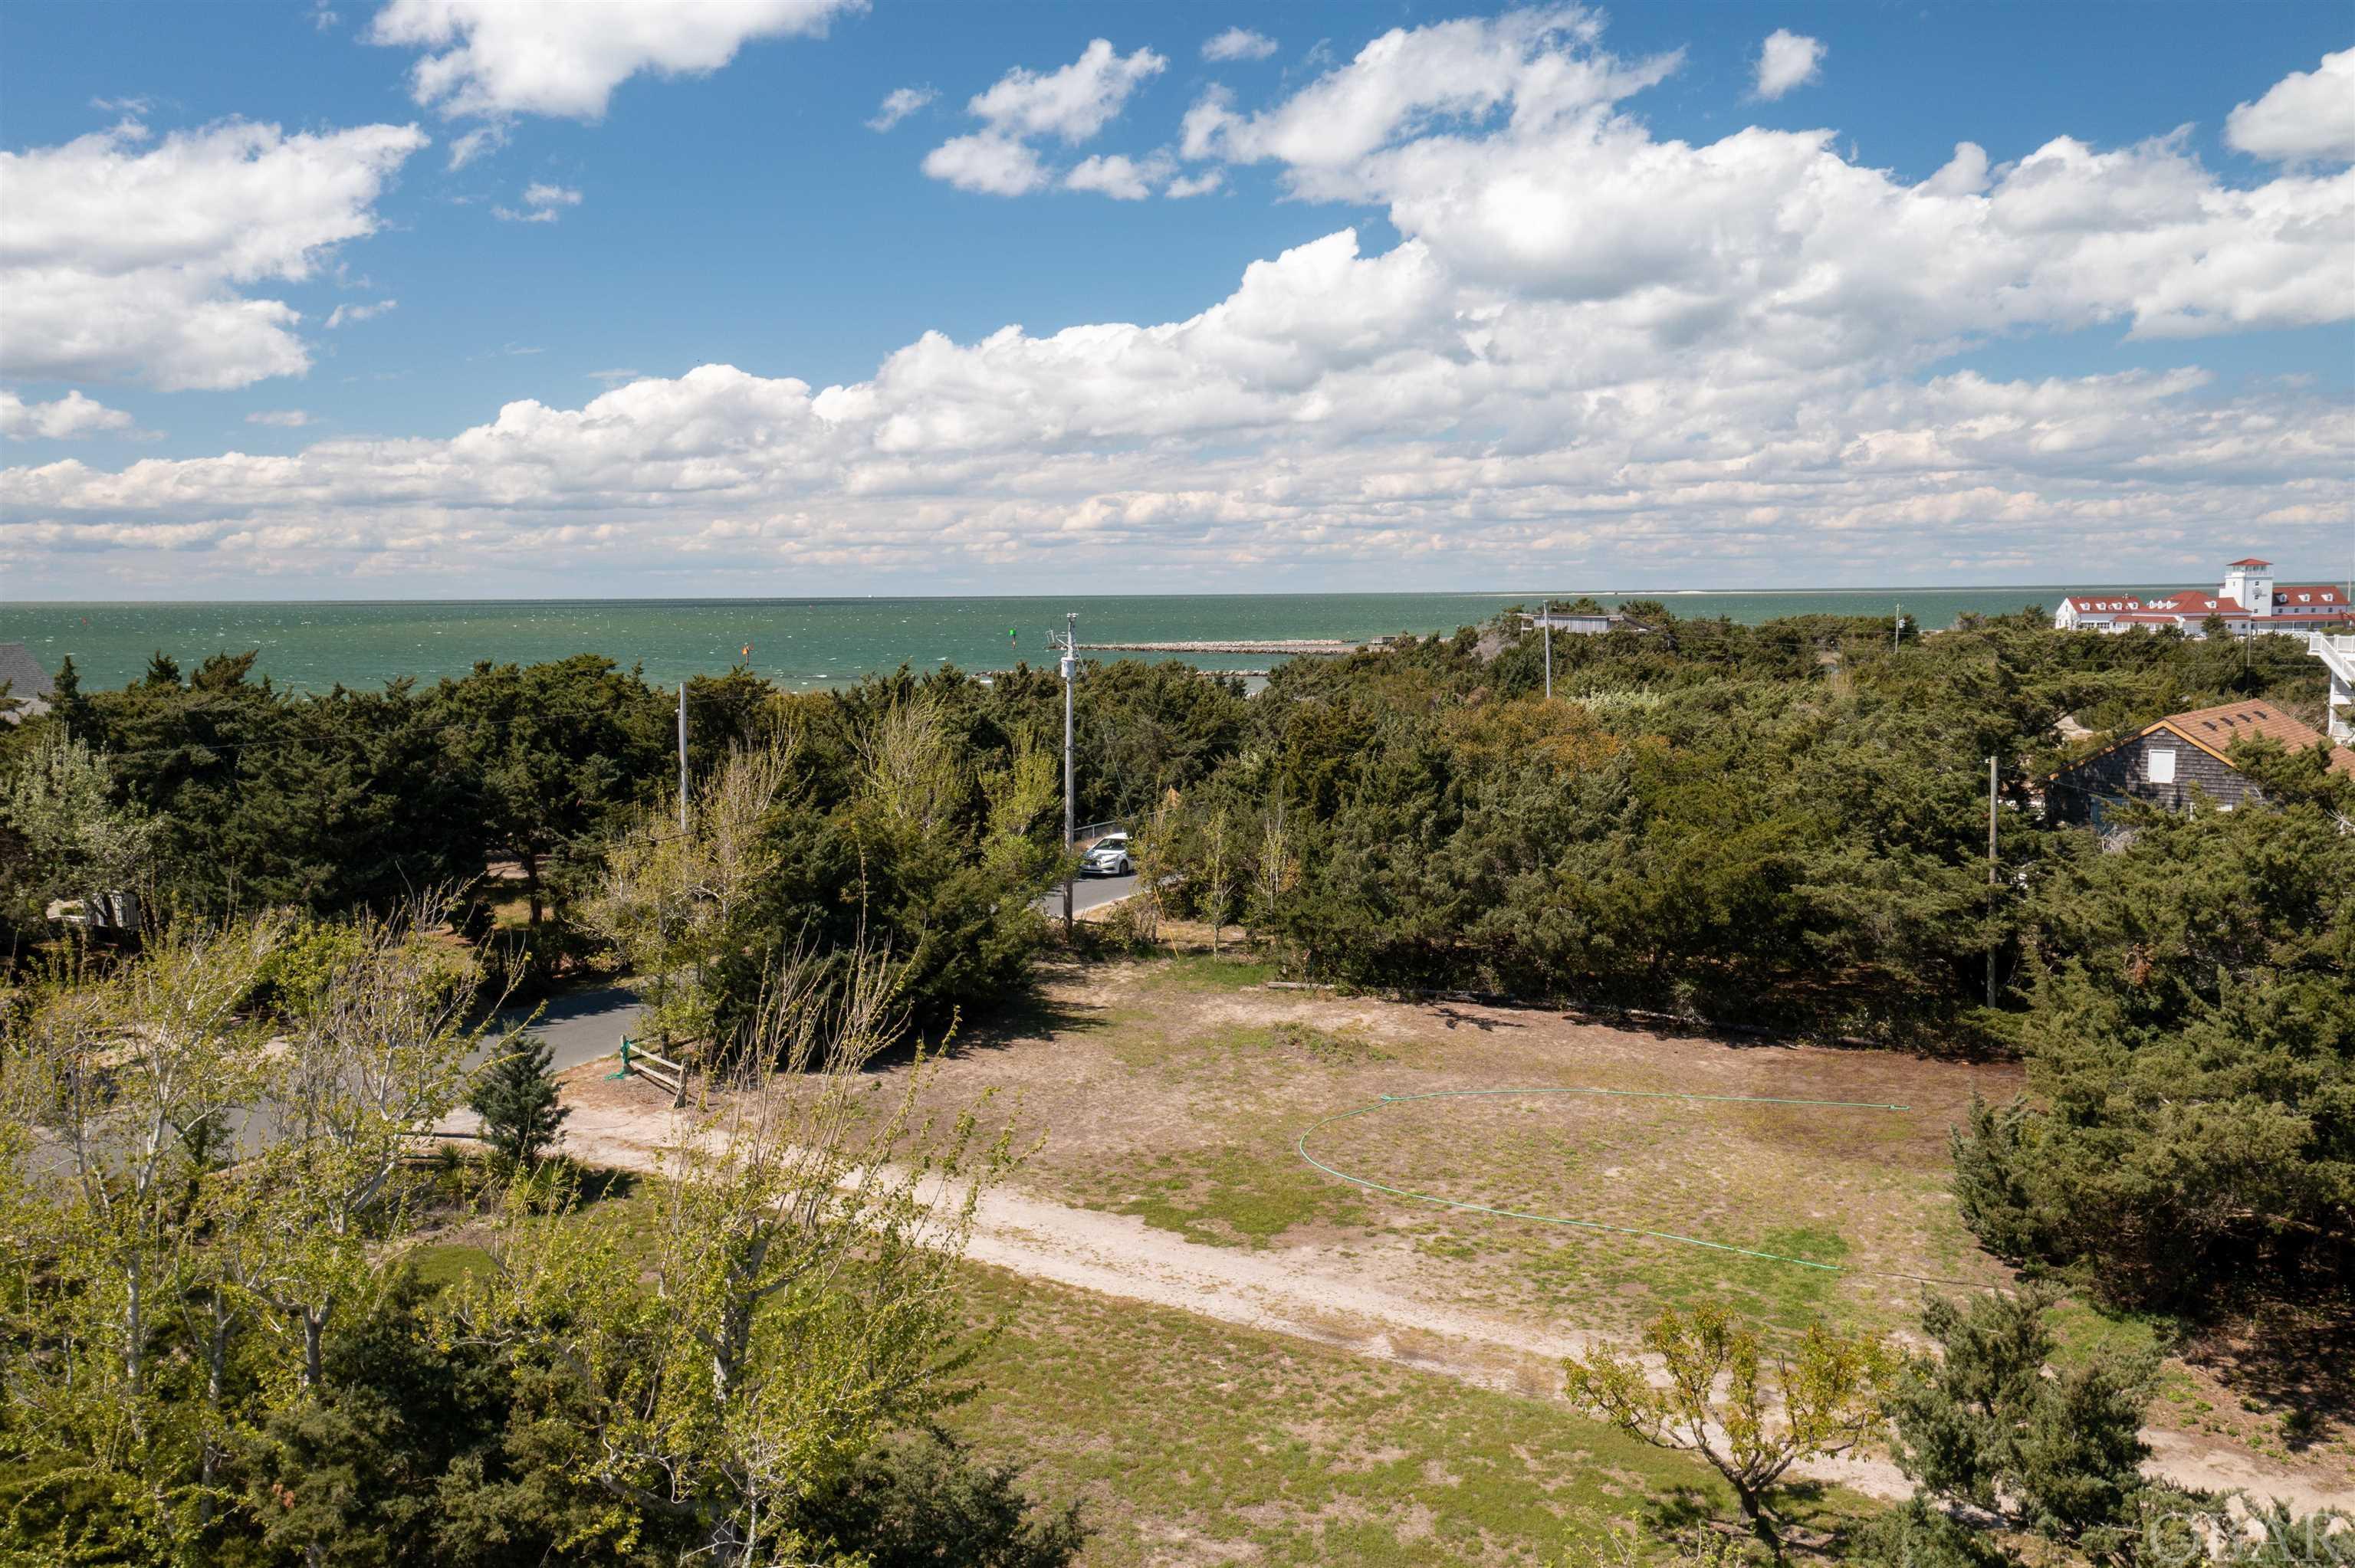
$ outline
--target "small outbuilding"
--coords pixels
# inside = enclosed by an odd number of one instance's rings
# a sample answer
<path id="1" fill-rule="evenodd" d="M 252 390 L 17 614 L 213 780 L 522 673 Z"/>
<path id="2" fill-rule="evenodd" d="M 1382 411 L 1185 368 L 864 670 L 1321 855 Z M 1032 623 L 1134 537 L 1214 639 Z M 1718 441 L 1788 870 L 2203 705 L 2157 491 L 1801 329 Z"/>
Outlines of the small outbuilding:
<path id="1" fill-rule="evenodd" d="M 0 715 L 0 722 L 13 724 L 48 712 L 53 690 L 50 674 L 23 642 L 0 642 L 0 683 L 5 683 L 5 696 L 11 705 Z"/>
<path id="2" fill-rule="evenodd" d="M 2189 810 L 2196 795 L 2227 810 L 2263 799 L 2260 789 L 2229 759 L 2230 747 L 2241 738 L 2264 735 L 2295 752 L 2327 744 L 2332 770 L 2355 777 L 2355 752 L 2328 743 L 2319 732 L 2284 713 L 2271 701 L 2253 700 L 2170 715 L 2158 720 L 2135 736 L 2050 775 L 2045 789 L 2048 814 L 2056 821 L 2105 826 L 2105 809 L 2130 800 L 2179 810 Z"/>

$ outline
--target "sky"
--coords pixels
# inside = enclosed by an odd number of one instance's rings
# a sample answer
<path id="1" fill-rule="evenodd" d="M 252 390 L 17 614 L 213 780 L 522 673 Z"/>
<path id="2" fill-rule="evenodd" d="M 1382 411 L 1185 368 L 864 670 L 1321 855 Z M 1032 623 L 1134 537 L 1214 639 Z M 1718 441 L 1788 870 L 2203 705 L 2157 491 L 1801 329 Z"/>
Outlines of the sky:
<path id="1" fill-rule="evenodd" d="M 306 5 L 22 1 L 0 8 L 0 599 L 305 599 L 1717 588 L 2204 581 L 2250 553 L 2316 580 L 2355 571 L 2355 14 L 2343 5 L 1673 5 L 1481 10 L 1445 5 L 983 5 L 868 0 L 335 0 Z"/>

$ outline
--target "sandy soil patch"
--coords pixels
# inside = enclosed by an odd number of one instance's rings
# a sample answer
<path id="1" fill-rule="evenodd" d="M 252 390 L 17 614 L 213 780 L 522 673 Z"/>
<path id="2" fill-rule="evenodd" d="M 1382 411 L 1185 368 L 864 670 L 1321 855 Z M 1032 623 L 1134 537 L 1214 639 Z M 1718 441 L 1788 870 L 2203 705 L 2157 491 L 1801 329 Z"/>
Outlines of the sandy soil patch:
<path id="1" fill-rule="evenodd" d="M 1909 1110 L 1871 1118 L 1823 1107 L 1721 1107 L 1699 1121 L 1660 1101 L 1529 1105 L 1506 1097 L 1453 1120 L 1386 1110 L 1345 1150 L 1349 1158 L 1421 1172 L 1450 1195 L 1506 1195 L 1550 1213 L 1557 1203 L 1782 1237 L 1779 1247 L 1822 1246 L 1844 1263 L 1998 1280 L 2001 1270 L 1966 1244 L 1944 1193 L 1945 1130 L 1975 1092 L 2007 1097 L 2019 1083 L 2015 1071 L 1870 1052 L 1762 1044 L 1613 1028 L 1548 1013 L 1450 1004 L 1406 1004 L 1252 989 L 1183 964 L 1075 966 L 1050 976 L 1034 1015 L 963 1038 L 928 1091 L 944 1107 L 991 1089 L 1047 1140 L 1018 1181 L 984 1201 L 971 1255 L 1027 1277 L 1305 1340 L 1530 1396 L 1557 1393 L 1560 1358 L 1602 1336 L 1624 1340 L 1666 1299 L 1729 1298 L 1770 1320 L 1817 1312 L 1896 1327 L 1918 1308 L 1921 1287 L 1863 1274 L 1827 1276 L 1765 1263 L 1729 1268 L 1717 1255 L 1445 1212 L 1342 1186 L 1302 1165 L 1291 1141 L 1316 1118 L 1391 1094 L 1558 1084 L 1903 1104 Z M 2326 1457 L 2258 1456 L 2209 1433 L 2154 1431 L 2158 1469 L 2190 1485 L 2242 1487 L 2307 1508 L 2355 1505 L 2345 1467 Z M 608 1081 L 608 1063 L 567 1075 L 568 1151 L 586 1162 L 645 1171 L 687 1118 L 645 1085 Z M 1902 1496 L 1905 1482 L 1887 1464 L 1866 1459 L 1823 1473 L 1874 1495 Z"/>

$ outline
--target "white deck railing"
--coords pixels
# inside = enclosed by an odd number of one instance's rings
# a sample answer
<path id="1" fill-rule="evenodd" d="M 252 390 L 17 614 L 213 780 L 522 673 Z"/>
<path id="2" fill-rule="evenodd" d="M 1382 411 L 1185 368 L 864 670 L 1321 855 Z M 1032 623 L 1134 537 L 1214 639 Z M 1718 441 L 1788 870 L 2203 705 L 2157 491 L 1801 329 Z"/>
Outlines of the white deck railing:
<path id="1" fill-rule="evenodd" d="M 2334 635 L 2317 631 L 2308 634 L 2309 653 L 2324 662 L 2331 679 L 2327 721 L 2330 739 L 2341 745 L 2355 746 L 2355 635 Z"/>

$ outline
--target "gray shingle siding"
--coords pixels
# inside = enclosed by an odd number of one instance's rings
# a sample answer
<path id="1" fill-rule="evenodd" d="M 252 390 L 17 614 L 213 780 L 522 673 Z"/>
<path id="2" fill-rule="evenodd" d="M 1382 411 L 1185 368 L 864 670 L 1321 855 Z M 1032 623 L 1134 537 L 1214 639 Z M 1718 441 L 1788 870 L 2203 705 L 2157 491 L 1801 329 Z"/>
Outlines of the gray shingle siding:
<path id="1" fill-rule="evenodd" d="M 2206 751 L 2163 730 L 2137 738 L 2057 773 L 2048 785 L 2048 813 L 2056 821 L 2103 826 L 2103 805 L 2127 799 L 2179 810 L 2190 809 L 2196 790 L 2214 805 L 2237 807 L 2262 795 L 2246 777 Z M 2175 752 L 2174 779 L 2171 783 L 2155 783 L 2151 777 L 2151 753 L 2164 749 Z"/>

